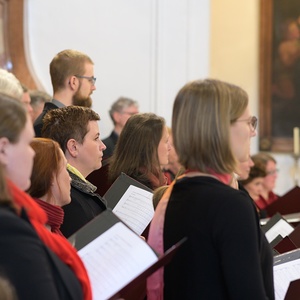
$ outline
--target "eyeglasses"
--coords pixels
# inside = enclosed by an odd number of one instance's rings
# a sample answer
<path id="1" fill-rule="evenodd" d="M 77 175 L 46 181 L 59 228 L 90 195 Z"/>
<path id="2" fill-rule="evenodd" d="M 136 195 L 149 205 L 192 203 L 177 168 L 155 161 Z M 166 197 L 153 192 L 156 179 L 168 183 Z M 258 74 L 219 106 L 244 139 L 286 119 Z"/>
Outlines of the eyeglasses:
<path id="1" fill-rule="evenodd" d="M 123 112 L 120 114 L 126 114 L 131 116 L 137 114 L 136 112 Z"/>
<path id="2" fill-rule="evenodd" d="M 253 116 L 251 118 L 244 120 L 236 120 L 236 122 L 247 122 L 250 126 L 252 131 L 255 131 L 256 130 L 258 121 L 257 117 Z"/>
<path id="3" fill-rule="evenodd" d="M 269 175 L 274 175 L 278 173 L 279 171 L 279 169 L 274 169 L 276 170 L 267 171 L 266 174 Z"/>
<path id="4" fill-rule="evenodd" d="M 87 76 L 73 75 L 78 78 L 82 78 L 87 79 L 90 83 L 91 81 L 92 85 L 95 85 L 96 81 L 96 78 L 93 76 L 89 77 Z"/>

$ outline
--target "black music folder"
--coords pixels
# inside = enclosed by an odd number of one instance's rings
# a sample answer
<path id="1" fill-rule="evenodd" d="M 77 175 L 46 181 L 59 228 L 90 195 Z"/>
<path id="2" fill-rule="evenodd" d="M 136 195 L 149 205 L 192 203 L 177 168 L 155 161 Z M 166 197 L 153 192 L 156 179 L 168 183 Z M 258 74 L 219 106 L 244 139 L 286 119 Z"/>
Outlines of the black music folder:
<path id="1" fill-rule="evenodd" d="M 151 221 L 153 217 L 154 213 L 153 201 L 152 199 L 153 195 L 153 191 L 144 185 L 134 179 L 123 173 L 114 181 L 114 182 L 106 193 L 103 197 L 107 202 L 107 206 L 112 209 L 115 214 L 135 232 L 140 235 L 144 233 L 147 227 Z"/>
<path id="2" fill-rule="evenodd" d="M 117 299 L 114 297 L 121 297 L 126 298 L 125 296 L 141 284 L 145 284 L 146 278 L 158 269 L 168 263 L 171 259 L 184 240 L 180 241 L 162 256 L 158 257 L 154 250 L 138 235 L 127 226 L 109 209 L 107 209 L 71 236 L 69 240 L 76 248 L 88 272 L 91 282 L 94 298 L 98 300 L 105 299 Z"/>
<path id="3" fill-rule="evenodd" d="M 124 194 L 128 188 L 128 187 L 132 185 L 136 187 L 140 188 L 153 194 L 153 190 L 152 190 L 146 186 L 134 179 L 122 172 L 120 176 L 116 179 L 108 190 L 103 197 L 107 202 L 107 206 L 112 209 L 115 207 Z"/>
<path id="4" fill-rule="evenodd" d="M 275 296 L 276 300 L 292 300 L 299 299 L 300 283 L 300 248 L 292 251 L 274 257 L 274 262 L 273 266 L 274 272 L 274 280 Z"/>
<path id="5" fill-rule="evenodd" d="M 277 213 L 263 226 L 262 227 L 262 231 L 265 233 L 266 237 L 270 244 L 276 239 L 278 239 L 278 236 L 281 236 L 283 238 L 289 235 L 294 229 L 294 227 L 287 222 L 282 216 L 281 214 Z"/>

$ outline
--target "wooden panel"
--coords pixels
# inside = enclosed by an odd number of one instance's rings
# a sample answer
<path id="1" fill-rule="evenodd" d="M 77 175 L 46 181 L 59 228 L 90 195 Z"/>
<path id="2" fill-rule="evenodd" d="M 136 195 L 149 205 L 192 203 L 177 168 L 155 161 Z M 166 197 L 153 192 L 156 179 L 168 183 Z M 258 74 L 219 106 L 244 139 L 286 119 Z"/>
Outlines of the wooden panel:
<path id="1" fill-rule="evenodd" d="M 11 60 L 12 64 L 12 68 L 10 71 L 15 74 L 18 79 L 30 89 L 36 89 L 36 84 L 32 76 L 27 63 L 25 54 L 24 41 L 24 0 L 6 0 L 8 4 L 8 24 L 7 28 L 8 32 L 8 47 Z"/>

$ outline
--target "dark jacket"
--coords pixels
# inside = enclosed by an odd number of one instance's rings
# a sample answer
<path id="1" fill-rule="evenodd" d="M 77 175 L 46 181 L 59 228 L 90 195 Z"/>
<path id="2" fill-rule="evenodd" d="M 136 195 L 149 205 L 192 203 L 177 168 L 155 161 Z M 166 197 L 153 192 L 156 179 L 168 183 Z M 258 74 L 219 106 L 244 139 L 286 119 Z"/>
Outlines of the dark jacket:
<path id="1" fill-rule="evenodd" d="M 104 199 L 102 199 L 100 195 L 95 192 L 97 188 L 89 182 L 84 181 L 76 175 L 69 171 L 69 174 L 72 179 L 71 186 L 71 200 L 70 204 L 64 206 L 63 209 L 65 214 L 63 223 L 61 226 L 61 231 L 67 238 L 95 217 L 106 209 L 106 203 Z"/>
<path id="2" fill-rule="evenodd" d="M 103 152 L 103 158 L 104 160 L 112 156 L 113 152 L 119 136 L 118 135 L 115 131 L 112 131 L 109 137 L 105 138 L 102 142 L 105 144 L 106 148 Z"/>
<path id="3" fill-rule="evenodd" d="M 62 299 L 77 300 L 83 299 L 82 290 L 78 280 L 68 266 L 63 263 L 39 238 L 28 219 L 24 210 L 19 218 L 15 213 L 8 209 L 0 207 L 0 266 L 1 275 L 9 281 L 15 289 L 19 300 L 37 299 L 50 300 Z"/>
<path id="4" fill-rule="evenodd" d="M 41 137 L 41 133 L 43 125 L 43 119 L 47 112 L 53 109 L 55 109 L 60 108 L 51 102 L 46 102 L 44 106 L 44 108 L 42 112 L 35 121 L 34 124 L 34 129 L 36 138 L 37 137 Z"/>

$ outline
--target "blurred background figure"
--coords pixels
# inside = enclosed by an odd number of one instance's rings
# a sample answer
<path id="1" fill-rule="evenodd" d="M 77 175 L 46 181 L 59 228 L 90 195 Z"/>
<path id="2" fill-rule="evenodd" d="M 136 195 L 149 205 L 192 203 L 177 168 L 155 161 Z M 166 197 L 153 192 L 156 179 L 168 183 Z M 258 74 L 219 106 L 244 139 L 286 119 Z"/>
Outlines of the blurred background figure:
<path id="1" fill-rule="evenodd" d="M 0 69 L 0 90 L 1 92 L 6 94 L 17 99 L 21 101 L 21 100 L 23 93 L 23 89 L 20 82 L 19 81 L 13 74 L 4 69 Z"/>
<path id="2" fill-rule="evenodd" d="M 31 104 L 31 99 L 28 88 L 23 84 L 21 82 L 22 90 L 23 88 L 23 93 L 21 99 L 21 101 L 25 107 L 32 119 L 32 117 L 33 110 Z"/>
<path id="3" fill-rule="evenodd" d="M 109 137 L 105 138 L 102 142 L 106 145 L 106 149 L 104 152 L 104 159 L 105 159 L 111 156 L 117 142 L 118 138 L 126 123 L 129 118 L 133 115 L 139 113 L 138 103 L 134 100 L 129 98 L 124 97 L 120 97 L 113 103 L 109 112 L 109 113 L 114 125 L 114 128 Z"/>
<path id="4" fill-rule="evenodd" d="M 167 183 L 170 184 L 177 176 L 182 174 L 184 171 L 184 169 L 180 164 L 178 160 L 178 157 L 173 144 L 172 131 L 170 127 L 168 127 L 169 139 L 170 149 L 168 163 L 167 165 L 163 166 L 163 172 L 164 174 L 167 178 Z"/>
<path id="5" fill-rule="evenodd" d="M 35 152 L 34 162 L 31 177 L 31 185 L 28 192 L 47 214 L 48 218 L 47 224 L 50 228 L 52 232 L 63 235 L 60 230 L 60 227 L 63 222 L 64 216 L 63 206 L 70 203 L 71 199 L 71 185 L 70 183 L 71 179 L 67 170 L 67 161 L 58 143 L 50 139 L 36 138 L 30 144 Z"/>
<path id="6" fill-rule="evenodd" d="M 266 211 L 262 209 L 257 205 L 257 201 L 258 201 L 263 190 L 263 184 L 266 173 L 265 171 L 254 165 L 252 165 L 250 169 L 249 175 L 245 178 L 245 177 L 239 180 L 239 186 L 241 190 L 245 189 L 249 195 L 252 199 L 256 207 L 260 218 L 264 218 L 268 216 L 267 215 Z"/>
<path id="7" fill-rule="evenodd" d="M 270 154 L 264 153 L 259 153 L 251 157 L 256 167 L 265 172 L 266 176 L 264 177 L 262 186 L 262 190 L 259 197 L 256 201 L 256 205 L 262 210 L 266 209 L 270 204 L 274 202 L 278 199 L 278 195 L 276 195 L 273 191 L 276 185 L 276 182 L 278 170 L 276 167 L 276 161 Z"/>
<path id="8" fill-rule="evenodd" d="M 31 106 L 33 110 L 32 113 L 32 121 L 34 122 L 37 118 L 42 112 L 45 104 L 46 102 L 50 102 L 52 98 L 51 97 L 49 94 L 43 91 L 37 90 L 30 90 L 29 92 L 31 100 Z"/>

